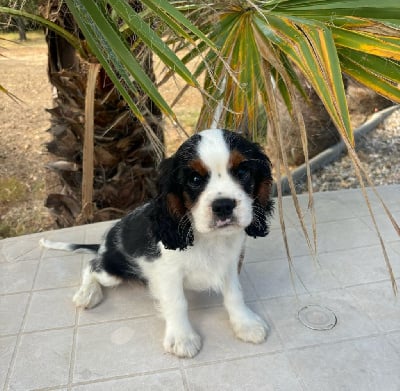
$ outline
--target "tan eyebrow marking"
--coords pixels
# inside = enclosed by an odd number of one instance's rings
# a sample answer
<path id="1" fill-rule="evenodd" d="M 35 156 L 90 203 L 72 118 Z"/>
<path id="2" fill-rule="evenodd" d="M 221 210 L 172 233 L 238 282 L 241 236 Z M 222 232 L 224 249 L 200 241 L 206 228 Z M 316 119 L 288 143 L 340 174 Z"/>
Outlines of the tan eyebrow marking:
<path id="1" fill-rule="evenodd" d="M 240 163 L 241 163 L 246 160 L 245 156 L 235 149 L 230 154 L 230 156 L 228 164 L 228 168 L 230 169 L 238 167 Z"/>
<path id="2" fill-rule="evenodd" d="M 190 161 L 188 165 L 190 166 L 189 167 L 196 171 L 196 172 L 202 176 L 206 176 L 208 174 L 208 170 L 207 168 L 201 159 L 197 159 Z"/>

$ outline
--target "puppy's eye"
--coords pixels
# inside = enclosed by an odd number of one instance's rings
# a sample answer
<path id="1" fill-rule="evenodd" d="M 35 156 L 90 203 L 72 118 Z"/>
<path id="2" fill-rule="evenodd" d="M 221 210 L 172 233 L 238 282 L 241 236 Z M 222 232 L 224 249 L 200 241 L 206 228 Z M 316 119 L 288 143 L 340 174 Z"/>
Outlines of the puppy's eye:
<path id="1" fill-rule="evenodd" d="M 188 181 L 188 185 L 192 188 L 195 189 L 199 188 L 202 184 L 204 180 L 202 176 L 200 174 L 196 173 L 192 173 L 189 177 Z"/>
<path id="2" fill-rule="evenodd" d="M 245 167 L 238 167 L 238 168 L 235 173 L 236 177 L 241 181 L 245 181 L 249 179 L 250 177 L 250 170 Z"/>

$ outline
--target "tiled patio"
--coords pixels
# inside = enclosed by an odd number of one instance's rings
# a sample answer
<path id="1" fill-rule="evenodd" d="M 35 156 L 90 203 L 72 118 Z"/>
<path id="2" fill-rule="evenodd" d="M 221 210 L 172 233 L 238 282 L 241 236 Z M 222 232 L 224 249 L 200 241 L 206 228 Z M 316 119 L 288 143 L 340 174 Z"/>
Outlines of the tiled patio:
<path id="1" fill-rule="evenodd" d="M 80 281 L 82 266 L 90 259 L 90 255 L 64 253 L 40 248 L 38 241 L 43 236 L 53 240 L 96 242 L 109 224 L 103 223 L 15 238 L 0 241 L 0 389 L 11 390 L 219 390 L 305 390 L 310 391 L 359 390 L 400 391 L 400 301 L 394 297 L 380 246 L 361 194 L 358 190 L 315 194 L 318 225 L 319 256 L 316 263 L 310 256 L 290 199 L 284 200 L 287 229 L 295 270 L 290 275 L 277 216 L 274 221 L 271 233 L 266 239 L 248 240 L 245 263 L 241 276 L 247 302 L 272 326 L 268 341 L 260 345 L 247 344 L 235 339 L 219 296 L 207 293 L 188 293 L 191 322 L 203 338 L 203 349 L 194 359 L 179 359 L 162 351 L 163 324 L 145 287 L 139 284 L 129 284 L 107 291 L 105 301 L 95 309 L 81 312 L 74 309 L 71 298 Z M 374 197 L 372 202 L 399 286 L 400 284 L 400 240 Z M 313 303 L 332 310 L 337 318 L 336 327 L 324 331 L 307 328 L 299 319 L 298 310 Z M 400 185 L 378 188 L 396 218 L 400 222 Z M 323 323 L 323 316 L 313 313 L 314 321 Z M 306 207 L 307 199 L 301 196 L 301 203 Z"/>

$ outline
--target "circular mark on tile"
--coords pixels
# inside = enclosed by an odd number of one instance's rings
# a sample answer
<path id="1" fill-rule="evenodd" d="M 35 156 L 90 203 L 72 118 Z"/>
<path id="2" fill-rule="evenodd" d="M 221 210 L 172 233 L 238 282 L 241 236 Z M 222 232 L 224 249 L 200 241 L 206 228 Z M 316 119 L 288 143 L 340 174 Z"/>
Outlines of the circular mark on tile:
<path id="1" fill-rule="evenodd" d="M 328 308 L 318 305 L 308 305 L 301 308 L 298 312 L 298 318 L 303 325 L 313 330 L 329 330 L 335 327 L 337 323 L 337 318 L 334 312 Z"/>
<path id="2" fill-rule="evenodd" d="M 121 327 L 115 330 L 111 335 L 111 342 L 117 345 L 122 345 L 128 343 L 132 338 L 134 334 L 134 330 L 132 328 L 128 327 L 124 326 L 126 327 Z"/>

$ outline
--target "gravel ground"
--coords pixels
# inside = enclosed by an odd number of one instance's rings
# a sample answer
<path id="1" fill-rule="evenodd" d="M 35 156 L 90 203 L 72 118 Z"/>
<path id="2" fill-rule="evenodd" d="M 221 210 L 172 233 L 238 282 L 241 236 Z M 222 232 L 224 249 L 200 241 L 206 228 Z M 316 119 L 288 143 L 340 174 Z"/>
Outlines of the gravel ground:
<path id="1" fill-rule="evenodd" d="M 396 184 L 400 183 L 400 109 L 392 114 L 379 126 L 360 139 L 356 145 L 356 150 L 361 161 L 365 166 L 374 185 L 381 185 Z M 351 159 L 347 154 L 343 154 L 339 160 L 312 174 L 313 191 L 328 191 L 341 189 L 358 188 L 360 183 L 356 177 Z M 305 184 L 300 191 L 306 192 L 307 188 Z"/>

